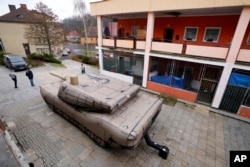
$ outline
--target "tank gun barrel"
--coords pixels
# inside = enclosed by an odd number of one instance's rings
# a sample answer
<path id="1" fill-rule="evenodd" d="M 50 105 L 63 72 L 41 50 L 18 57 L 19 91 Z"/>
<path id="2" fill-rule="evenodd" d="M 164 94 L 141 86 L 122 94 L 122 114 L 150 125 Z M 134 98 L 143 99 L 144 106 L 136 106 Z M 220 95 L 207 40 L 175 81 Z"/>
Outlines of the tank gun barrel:
<path id="1" fill-rule="evenodd" d="M 59 78 L 63 80 L 64 82 L 67 78 L 65 77 L 67 76 L 61 73 L 55 72 L 50 72 L 50 74 Z"/>

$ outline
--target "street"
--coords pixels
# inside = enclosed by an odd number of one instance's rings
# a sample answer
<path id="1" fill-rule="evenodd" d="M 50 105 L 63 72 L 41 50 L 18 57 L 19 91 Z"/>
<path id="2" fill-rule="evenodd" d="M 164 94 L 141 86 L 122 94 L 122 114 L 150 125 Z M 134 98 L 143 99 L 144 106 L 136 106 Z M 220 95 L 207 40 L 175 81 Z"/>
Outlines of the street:
<path id="1" fill-rule="evenodd" d="M 62 53 L 59 53 L 57 57 L 60 57 L 60 60 L 70 59 L 73 57 L 71 56 L 78 55 L 83 55 L 86 48 L 85 47 L 87 46 L 83 46 L 79 44 L 75 43 L 68 43 L 64 45 L 64 49 L 65 48 L 71 49 L 69 50 L 72 52 L 68 53 L 68 56 L 62 56 Z M 95 48 L 95 46 L 89 45 L 89 49 L 87 50 L 91 50 L 93 51 L 97 50 Z"/>
<path id="2" fill-rule="evenodd" d="M 148 146 L 143 139 L 141 143 L 136 149 L 131 150 L 103 148 L 95 144 L 90 138 L 77 128 L 49 109 L 40 95 L 40 91 L 39 86 L 48 83 L 52 83 L 61 79 L 49 74 L 50 72 L 55 71 L 62 73 L 68 76 L 71 74 L 81 74 L 80 63 L 69 60 L 61 60 L 66 68 L 53 66 L 48 64 L 44 66 L 30 69 L 34 72 L 34 82 L 35 86 L 31 87 L 28 79 L 25 75 L 25 71 L 16 72 L 18 88 L 14 89 L 14 84 L 8 75 L 11 71 L 3 66 L 0 66 L 0 78 L 1 82 L 0 93 L 0 118 L 8 125 L 11 135 L 16 142 L 23 154 L 27 163 L 33 163 L 37 167 L 94 167 L 127 166 L 160 167 L 164 166 L 175 167 L 191 166 L 198 167 L 220 167 L 229 166 L 229 150 L 250 150 L 250 126 L 249 121 L 242 121 L 212 112 L 209 107 L 204 106 L 197 104 L 190 105 L 180 101 L 174 106 L 163 105 L 162 110 L 149 131 L 150 138 L 159 144 L 168 146 L 170 151 L 167 161 L 158 156 L 158 151 Z M 86 73 L 99 73 L 98 68 L 86 65 Z M 0 158 L 0 164 L 8 160 Z"/>

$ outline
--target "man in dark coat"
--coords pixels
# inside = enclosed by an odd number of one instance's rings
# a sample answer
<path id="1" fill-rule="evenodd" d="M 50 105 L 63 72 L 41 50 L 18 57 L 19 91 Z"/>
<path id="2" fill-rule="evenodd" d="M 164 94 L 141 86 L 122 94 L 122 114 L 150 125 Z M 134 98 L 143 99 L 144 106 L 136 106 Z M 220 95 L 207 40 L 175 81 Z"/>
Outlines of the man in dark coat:
<path id="1" fill-rule="evenodd" d="M 35 86 L 33 82 L 33 72 L 28 68 L 26 72 L 26 76 L 29 78 L 31 85 L 31 86 Z"/>
<path id="2" fill-rule="evenodd" d="M 19 88 L 17 86 L 17 78 L 15 74 L 9 74 L 9 75 L 14 82 L 15 86 L 15 88 Z"/>
<path id="3" fill-rule="evenodd" d="M 82 74 L 85 73 L 85 67 L 82 62 L 81 67 L 81 72 Z"/>

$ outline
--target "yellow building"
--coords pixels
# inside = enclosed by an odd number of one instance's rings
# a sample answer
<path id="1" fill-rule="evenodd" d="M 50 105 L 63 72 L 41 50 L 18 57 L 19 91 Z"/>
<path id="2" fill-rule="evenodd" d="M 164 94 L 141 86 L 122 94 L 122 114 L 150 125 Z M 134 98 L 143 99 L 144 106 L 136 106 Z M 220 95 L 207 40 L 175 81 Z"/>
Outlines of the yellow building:
<path id="1" fill-rule="evenodd" d="M 34 22 L 34 16 L 32 12 L 32 10 L 28 10 L 26 4 L 21 4 L 19 8 L 16 9 L 15 5 L 9 5 L 10 12 L 2 16 L 0 16 L 0 51 L 4 51 L 10 53 L 17 54 L 22 56 L 26 56 L 27 54 L 35 52 L 40 53 L 44 52 L 47 53 L 48 51 L 48 46 L 43 44 L 32 44 L 27 41 L 24 36 L 25 32 L 25 27 L 33 22 Z"/>

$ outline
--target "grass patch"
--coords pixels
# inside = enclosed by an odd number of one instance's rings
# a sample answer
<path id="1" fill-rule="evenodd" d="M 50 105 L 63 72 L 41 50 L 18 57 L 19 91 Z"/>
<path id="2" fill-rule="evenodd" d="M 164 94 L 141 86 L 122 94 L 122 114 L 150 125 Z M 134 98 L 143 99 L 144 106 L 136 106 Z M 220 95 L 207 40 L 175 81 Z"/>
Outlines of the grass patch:
<path id="1" fill-rule="evenodd" d="M 170 106 L 175 106 L 175 105 L 177 102 L 177 98 L 175 98 L 175 97 L 164 94 L 160 94 L 159 97 L 163 99 L 163 103 Z"/>
<path id="2" fill-rule="evenodd" d="M 197 108 L 196 107 L 196 105 L 192 104 L 184 103 L 186 107 L 193 109 Z"/>
<path id="3" fill-rule="evenodd" d="M 73 55 L 71 59 L 78 62 L 82 62 L 81 56 L 79 55 Z"/>

